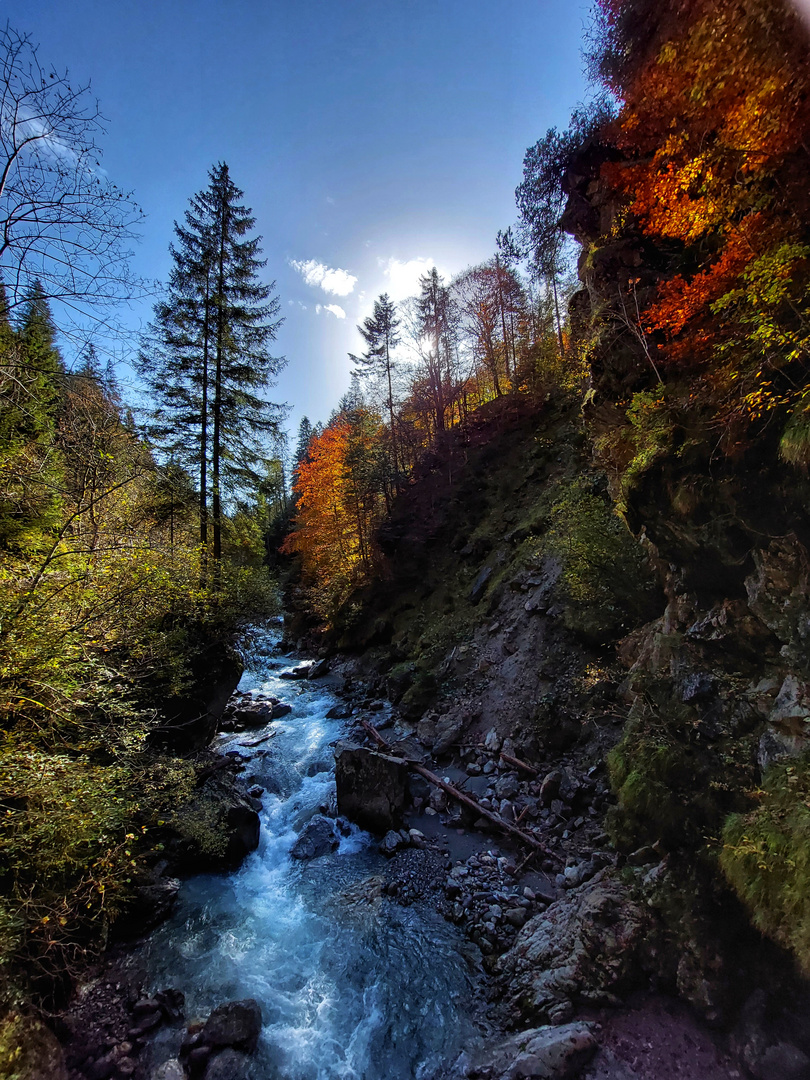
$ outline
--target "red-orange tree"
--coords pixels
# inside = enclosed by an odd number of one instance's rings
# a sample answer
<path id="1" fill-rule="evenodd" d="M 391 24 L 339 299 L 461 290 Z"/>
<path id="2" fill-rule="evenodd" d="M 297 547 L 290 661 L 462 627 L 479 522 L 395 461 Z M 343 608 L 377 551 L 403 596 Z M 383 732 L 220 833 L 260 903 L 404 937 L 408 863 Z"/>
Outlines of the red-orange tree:
<path id="1" fill-rule="evenodd" d="M 373 531 L 385 507 L 384 491 L 387 440 L 379 416 L 362 406 L 342 410 L 310 443 L 307 456 L 298 466 L 295 485 L 296 513 L 293 530 L 282 545 L 283 552 L 299 554 L 313 611 L 327 620 L 354 589 L 365 581 L 374 566 Z"/>
<path id="2" fill-rule="evenodd" d="M 668 254 L 670 271 L 662 274 L 640 311 L 640 327 L 658 347 L 664 376 L 686 369 L 699 382 L 692 388 L 713 403 L 718 420 L 745 426 L 776 407 L 803 410 L 810 368 L 810 201 L 806 181 L 810 158 L 810 63 L 806 33 L 792 9 L 780 0 L 683 0 L 663 8 L 646 0 L 600 0 L 605 22 L 602 69 L 622 103 L 616 119 L 604 134 L 622 156 L 602 166 L 602 177 L 623 201 L 624 210 L 614 229 L 636 228 Z"/>

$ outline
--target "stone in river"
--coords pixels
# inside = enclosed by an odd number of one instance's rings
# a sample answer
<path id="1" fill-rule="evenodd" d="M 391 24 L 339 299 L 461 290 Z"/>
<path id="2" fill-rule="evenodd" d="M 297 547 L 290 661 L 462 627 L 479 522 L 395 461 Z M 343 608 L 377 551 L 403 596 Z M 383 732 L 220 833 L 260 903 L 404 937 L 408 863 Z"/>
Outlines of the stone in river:
<path id="1" fill-rule="evenodd" d="M 333 822 L 324 816 L 319 814 L 313 817 L 304 828 L 290 851 L 290 855 L 294 858 L 302 860 L 316 858 L 329 853 L 338 847 L 339 841 Z"/>
<path id="2" fill-rule="evenodd" d="M 212 1048 L 225 1047 L 239 1048 L 250 1054 L 255 1050 L 261 1029 L 262 1021 L 260 1008 L 255 999 L 250 998 L 225 1003 L 214 1010 L 206 1022 L 201 1034 L 201 1041 Z"/>

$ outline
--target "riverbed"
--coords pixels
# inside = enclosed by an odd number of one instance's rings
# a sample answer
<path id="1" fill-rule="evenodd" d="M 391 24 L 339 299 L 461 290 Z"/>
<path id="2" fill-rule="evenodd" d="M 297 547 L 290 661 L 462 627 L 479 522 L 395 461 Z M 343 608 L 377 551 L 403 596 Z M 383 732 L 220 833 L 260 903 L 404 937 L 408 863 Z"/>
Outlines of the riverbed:
<path id="1" fill-rule="evenodd" d="M 228 999 L 256 998 L 262 1011 L 263 1029 L 252 1067 L 255 1080 L 401 1080 L 462 1073 L 467 1057 L 481 1042 L 479 953 L 449 924 L 425 903 L 402 906 L 385 896 L 379 886 L 386 864 L 373 837 L 351 826 L 334 853 L 304 862 L 291 858 L 290 849 L 311 816 L 335 805 L 333 744 L 345 734 L 346 722 L 325 716 L 339 700 L 330 688 L 316 681 L 288 681 L 279 676 L 300 660 L 277 652 L 278 631 L 260 630 L 254 635 L 239 689 L 258 699 L 272 695 L 290 704 L 292 711 L 263 730 L 220 736 L 213 748 L 249 757 L 244 774 L 249 783 L 263 787 L 260 846 L 234 874 L 194 876 L 183 884 L 174 914 L 134 953 L 133 961 L 146 968 L 152 991 L 171 986 L 185 993 L 187 1018 L 203 1017 Z M 176 1055 L 182 1031 L 167 1029 L 152 1045 L 153 1065 Z"/>

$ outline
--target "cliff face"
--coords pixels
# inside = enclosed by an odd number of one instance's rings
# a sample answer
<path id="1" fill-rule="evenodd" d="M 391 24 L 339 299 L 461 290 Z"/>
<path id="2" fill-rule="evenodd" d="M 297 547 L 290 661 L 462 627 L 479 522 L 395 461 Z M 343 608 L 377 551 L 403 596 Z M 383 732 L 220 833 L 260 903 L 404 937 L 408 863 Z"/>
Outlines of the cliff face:
<path id="1" fill-rule="evenodd" d="M 662 366 L 641 315 L 654 292 L 684 268 L 677 247 L 653 246 L 628 216 L 603 175 L 608 152 L 593 143 L 582 150 L 567 177 L 569 201 L 563 224 L 582 245 L 579 272 L 583 287 L 572 299 L 572 315 L 590 352 L 592 381 L 585 408 L 596 459 L 607 470 L 612 494 L 631 531 L 645 543 L 657 567 L 666 600 L 658 617 L 626 638 L 617 651 L 629 672 L 622 691 L 631 709 L 625 733 L 609 759 L 618 805 L 611 824 L 618 843 L 662 842 L 686 864 L 699 867 L 706 890 L 719 888 L 723 871 L 749 909 L 755 924 L 793 951 L 803 969 L 810 967 L 810 910 L 797 885 L 808 856 L 806 786 L 810 740 L 810 533 L 807 468 L 787 464 L 779 455 L 779 422 L 776 415 L 744 434 L 719 421 L 719 399 L 706 392 L 705 364 L 700 382 L 689 364 Z"/>

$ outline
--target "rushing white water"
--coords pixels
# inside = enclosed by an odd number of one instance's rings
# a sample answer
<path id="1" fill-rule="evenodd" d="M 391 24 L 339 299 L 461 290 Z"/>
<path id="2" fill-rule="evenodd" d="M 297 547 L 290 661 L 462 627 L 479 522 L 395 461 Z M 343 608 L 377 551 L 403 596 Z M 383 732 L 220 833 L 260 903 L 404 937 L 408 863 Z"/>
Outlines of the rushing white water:
<path id="1" fill-rule="evenodd" d="M 265 732 L 228 736 L 225 748 L 256 754 L 245 774 L 264 788 L 260 847 L 231 875 L 201 875 L 184 883 L 174 917 L 151 935 L 140 954 L 154 989 L 173 985 L 186 994 L 187 1016 L 203 1016 L 223 1001 L 252 997 L 261 1004 L 263 1033 L 252 1067 L 255 1080 L 334 1080 L 397 1080 L 414 1077 L 424 1080 L 464 1060 L 458 1056 L 479 1040 L 471 1015 L 475 972 L 470 950 L 450 925 L 424 906 L 402 907 L 363 888 L 363 882 L 384 869 L 384 860 L 370 836 L 354 829 L 334 854 L 302 863 L 290 858 L 289 851 L 300 829 L 322 805 L 334 800 L 334 763 L 331 744 L 342 735 L 343 722 L 324 718 L 337 699 L 317 683 L 283 681 L 277 675 L 296 658 L 273 655 L 273 635 L 259 631 L 240 689 L 259 695 L 272 694 L 292 704 L 292 712 L 270 726 L 280 734 L 251 751 L 243 745 Z M 176 1053 L 177 1034 L 167 1035 L 157 1053 Z"/>

